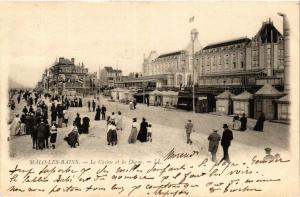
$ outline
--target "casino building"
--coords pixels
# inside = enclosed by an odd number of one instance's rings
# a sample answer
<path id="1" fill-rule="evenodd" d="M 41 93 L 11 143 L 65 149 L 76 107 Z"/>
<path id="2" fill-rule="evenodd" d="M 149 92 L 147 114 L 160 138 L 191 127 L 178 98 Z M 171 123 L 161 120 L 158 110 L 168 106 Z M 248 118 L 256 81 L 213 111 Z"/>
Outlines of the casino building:
<path id="1" fill-rule="evenodd" d="M 277 86 L 283 86 L 284 66 L 284 46 L 283 37 L 273 24 L 271 20 L 264 22 L 258 32 L 251 39 L 244 37 L 212 44 L 201 48 L 197 35 L 194 44 L 194 59 L 195 87 L 237 87 L 260 86 L 266 83 Z M 143 67 L 143 76 L 152 76 L 152 77 L 165 75 L 165 78 L 158 78 L 156 82 L 157 87 L 188 87 L 192 85 L 193 62 L 192 45 L 191 41 L 185 49 L 159 55 L 154 51 L 144 58 Z"/>

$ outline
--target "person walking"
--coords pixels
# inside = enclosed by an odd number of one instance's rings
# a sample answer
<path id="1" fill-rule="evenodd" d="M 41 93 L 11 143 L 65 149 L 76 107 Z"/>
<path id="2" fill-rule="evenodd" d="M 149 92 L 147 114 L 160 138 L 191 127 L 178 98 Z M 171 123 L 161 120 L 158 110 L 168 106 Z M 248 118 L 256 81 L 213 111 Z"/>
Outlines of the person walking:
<path id="1" fill-rule="evenodd" d="M 139 126 L 137 122 L 137 119 L 135 118 L 133 118 L 133 122 L 131 126 L 131 132 L 129 136 L 128 141 L 129 144 L 136 143 L 137 138 L 138 126 Z"/>
<path id="2" fill-rule="evenodd" d="M 209 147 L 208 149 L 212 156 L 212 161 L 215 162 L 216 162 L 216 154 L 218 149 L 219 143 L 220 139 L 221 141 L 221 136 L 217 133 L 218 131 L 218 129 L 214 129 L 212 133 L 209 135 L 208 139 L 209 143 Z"/>
<path id="3" fill-rule="evenodd" d="M 228 149 L 229 149 L 230 144 L 231 146 L 231 142 L 233 139 L 233 135 L 231 130 L 227 128 L 229 127 L 228 126 L 227 124 L 223 124 L 223 128 L 224 130 L 222 135 L 221 144 L 222 148 L 223 146 L 223 157 L 220 162 L 225 161 L 229 163 L 230 162 Z"/>
<path id="4" fill-rule="evenodd" d="M 50 128 L 50 142 L 53 149 L 55 149 L 55 147 L 57 136 L 57 127 L 55 122 L 53 122 Z"/>
<path id="5" fill-rule="evenodd" d="M 191 134 L 193 131 L 193 126 L 194 126 L 191 120 L 188 120 L 188 121 L 185 126 L 187 139 L 187 144 L 191 144 L 190 145 L 192 144 L 192 140 L 190 139 L 191 135 Z"/>
<path id="6" fill-rule="evenodd" d="M 106 118 L 106 108 L 103 104 L 101 108 L 102 120 L 105 120 Z"/>
<path id="7" fill-rule="evenodd" d="M 243 113 L 241 118 L 240 119 L 241 124 L 240 131 L 245 131 L 247 128 L 247 118 L 245 114 L 246 113 Z"/>
<path id="8" fill-rule="evenodd" d="M 44 148 L 49 148 L 49 144 L 48 140 L 49 142 L 50 133 L 50 129 L 49 125 L 42 120 L 42 122 L 43 122 L 45 126 L 44 135 L 44 145 L 43 143 Z"/>
<path id="9" fill-rule="evenodd" d="M 93 112 L 95 112 L 96 104 L 94 100 L 92 100 L 92 104 Z"/>
<path id="10" fill-rule="evenodd" d="M 262 112 L 259 117 L 254 128 L 255 131 L 259 131 L 263 132 L 264 124 L 265 119 L 266 121 L 264 113 Z"/>
<path id="11" fill-rule="evenodd" d="M 74 126 L 72 130 L 67 136 L 67 137 L 64 138 L 65 142 L 66 140 L 69 146 L 70 145 L 71 148 L 76 148 L 76 144 L 78 144 L 79 147 L 79 136 L 78 129 L 75 122 L 74 122 L 73 126 L 74 124 Z"/>
<path id="12" fill-rule="evenodd" d="M 148 121 L 147 123 L 145 118 L 143 118 L 141 124 L 140 123 L 140 128 L 137 138 L 141 143 L 142 141 L 142 143 L 147 141 L 147 133 Z"/>
<path id="13" fill-rule="evenodd" d="M 91 112 L 90 106 L 91 108 L 91 101 L 90 103 L 89 99 L 87 103 L 89 112 Z"/>
<path id="14" fill-rule="evenodd" d="M 96 121 L 100 120 L 100 116 L 101 110 L 99 104 L 96 109 L 96 113 L 95 118 Z"/>

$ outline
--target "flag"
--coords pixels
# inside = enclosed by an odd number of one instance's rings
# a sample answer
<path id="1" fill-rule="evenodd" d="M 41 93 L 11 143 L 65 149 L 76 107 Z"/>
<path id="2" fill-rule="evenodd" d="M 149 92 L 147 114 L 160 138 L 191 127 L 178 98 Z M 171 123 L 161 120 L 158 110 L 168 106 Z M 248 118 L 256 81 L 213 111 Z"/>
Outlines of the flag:
<path id="1" fill-rule="evenodd" d="M 193 22 L 195 17 L 193 16 L 189 18 L 189 23 L 192 23 Z"/>

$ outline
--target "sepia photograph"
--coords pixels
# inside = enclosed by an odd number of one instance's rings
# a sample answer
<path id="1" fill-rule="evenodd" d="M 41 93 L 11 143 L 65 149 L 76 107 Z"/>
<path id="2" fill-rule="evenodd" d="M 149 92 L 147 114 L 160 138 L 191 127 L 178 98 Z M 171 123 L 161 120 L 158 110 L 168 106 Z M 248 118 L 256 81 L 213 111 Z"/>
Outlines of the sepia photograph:
<path id="1" fill-rule="evenodd" d="M 0 196 L 70 196 L 210 196 L 299 196 L 299 6 L 298 2 L 218 2 L 0 2 L 1 41 L 0 46 L 1 58 L 1 113 Z"/>

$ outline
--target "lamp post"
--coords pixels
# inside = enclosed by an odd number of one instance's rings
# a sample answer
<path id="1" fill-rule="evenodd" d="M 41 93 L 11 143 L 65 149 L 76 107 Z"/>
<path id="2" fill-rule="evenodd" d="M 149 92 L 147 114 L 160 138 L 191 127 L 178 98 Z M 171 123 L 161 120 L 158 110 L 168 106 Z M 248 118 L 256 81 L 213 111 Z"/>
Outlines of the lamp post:
<path id="1" fill-rule="evenodd" d="M 287 19 L 286 14 L 278 12 L 280 13 L 277 14 L 283 18 L 283 32 L 284 48 L 283 46 L 284 54 L 284 90 L 287 94 L 288 93 L 290 89 L 289 78 L 290 72 L 289 55 L 289 25 Z"/>
<path id="2" fill-rule="evenodd" d="M 192 83 L 193 87 L 192 87 L 193 89 L 193 113 L 195 113 L 195 75 L 194 60 L 194 45 L 196 38 L 197 40 L 198 33 L 197 28 L 196 30 L 195 28 L 191 30 L 191 34 L 192 48 L 192 71 L 193 81 L 192 79 L 193 85 Z"/>

